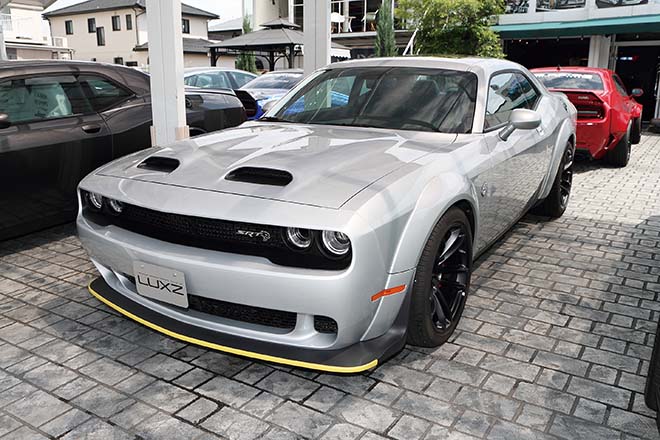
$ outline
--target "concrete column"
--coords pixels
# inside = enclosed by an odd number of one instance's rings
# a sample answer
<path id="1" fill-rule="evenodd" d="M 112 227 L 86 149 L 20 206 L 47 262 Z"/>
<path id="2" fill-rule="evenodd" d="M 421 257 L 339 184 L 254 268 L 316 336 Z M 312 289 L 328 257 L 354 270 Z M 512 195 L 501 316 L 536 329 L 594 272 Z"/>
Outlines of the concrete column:
<path id="1" fill-rule="evenodd" d="M 607 68 L 609 63 L 611 46 L 611 37 L 607 37 L 602 35 L 592 35 L 590 38 L 588 65 L 590 67 Z"/>
<path id="2" fill-rule="evenodd" d="M 331 43 L 330 30 L 330 1 L 304 0 L 304 69 L 305 75 L 308 75 L 317 69 L 325 66 L 330 63 L 330 47 Z"/>
<path id="3" fill-rule="evenodd" d="M 183 61 L 181 0 L 162 1 L 158 0 L 146 0 L 147 10 L 148 47 L 150 66 L 152 113 L 153 123 L 151 131 L 152 145 L 163 146 L 189 137 L 189 129 L 186 123 L 186 117 L 185 96 L 183 78 Z"/>
<path id="4" fill-rule="evenodd" d="M 6 47 L 5 44 L 3 27 L 1 23 L 0 24 L 0 60 L 6 60 L 8 59 L 6 51 Z"/>

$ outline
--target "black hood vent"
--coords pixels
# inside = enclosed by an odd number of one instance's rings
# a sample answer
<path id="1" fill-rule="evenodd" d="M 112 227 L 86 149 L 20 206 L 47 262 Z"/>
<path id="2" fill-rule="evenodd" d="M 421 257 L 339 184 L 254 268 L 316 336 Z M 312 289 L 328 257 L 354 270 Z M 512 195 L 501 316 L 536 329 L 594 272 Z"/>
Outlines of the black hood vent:
<path id="1" fill-rule="evenodd" d="M 160 172 L 169 173 L 177 169 L 180 163 L 177 159 L 157 156 L 153 156 L 146 159 L 140 163 L 137 167 L 143 169 Z"/>
<path id="2" fill-rule="evenodd" d="M 226 180 L 233 181 L 266 185 L 279 186 L 286 186 L 293 180 L 293 176 L 288 171 L 267 168 L 253 167 L 243 167 L 231 171 L 225 178 Z"/>

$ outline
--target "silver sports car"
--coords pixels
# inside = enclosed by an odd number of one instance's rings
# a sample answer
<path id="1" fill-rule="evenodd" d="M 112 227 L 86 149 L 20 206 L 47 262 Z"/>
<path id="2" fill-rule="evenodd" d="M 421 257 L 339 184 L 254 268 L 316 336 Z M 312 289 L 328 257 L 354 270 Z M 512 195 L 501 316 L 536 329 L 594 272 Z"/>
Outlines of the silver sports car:
<path id="1" fill-rule="evenodd" d="M 98 169 L 82 181 L 79 192 L 81 207 L 77 222 L 81 241 L 102 276 L 90 284 L 90 292 L 104 303 L 132 319 L 175 338 L 230 353 L 300 367 L 346 373 L 368 370 L 400 350 L 407 343 L 429 347 L 445 343 L 457 326 L 468 295 L 473 261 L 532 207 L 541 215 L 558 218 L 565 211 L 571 191 L 576 110 L 563 95 L 549 93 L 526 69 L 509 61 L 484 59 L 395 58 L 353 61 L 329 65 L 299 83 L 260 120 L 232 129 L 133 154 Z"/>

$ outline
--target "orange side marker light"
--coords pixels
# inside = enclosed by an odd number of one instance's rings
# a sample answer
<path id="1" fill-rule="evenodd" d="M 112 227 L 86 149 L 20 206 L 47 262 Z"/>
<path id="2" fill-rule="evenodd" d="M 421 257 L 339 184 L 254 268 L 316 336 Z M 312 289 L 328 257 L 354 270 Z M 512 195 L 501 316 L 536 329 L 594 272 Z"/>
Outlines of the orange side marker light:
<path id="1" fill-rule="evenodd" d="M 372 296 L 371 299 L 372 302 L 376 301 L 381 298 L 387 296 L 396 294 L 401 292 L 405 290 L 406 286 L 407 285 L 400 285 L 395 287 L 383 290 Z"/>

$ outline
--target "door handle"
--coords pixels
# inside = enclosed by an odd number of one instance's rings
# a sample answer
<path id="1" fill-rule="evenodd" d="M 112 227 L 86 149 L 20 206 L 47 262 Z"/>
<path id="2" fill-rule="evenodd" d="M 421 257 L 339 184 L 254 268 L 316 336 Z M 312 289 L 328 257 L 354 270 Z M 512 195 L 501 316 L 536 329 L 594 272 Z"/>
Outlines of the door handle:
<path id="1" fill-rule="evenodd" d="M 94 124 L 88 124 L 90 125 L 85 125 L 80 128 L 86 133 L 90 134 L 94 134 L 100 132 L 102 126 Z"/>

